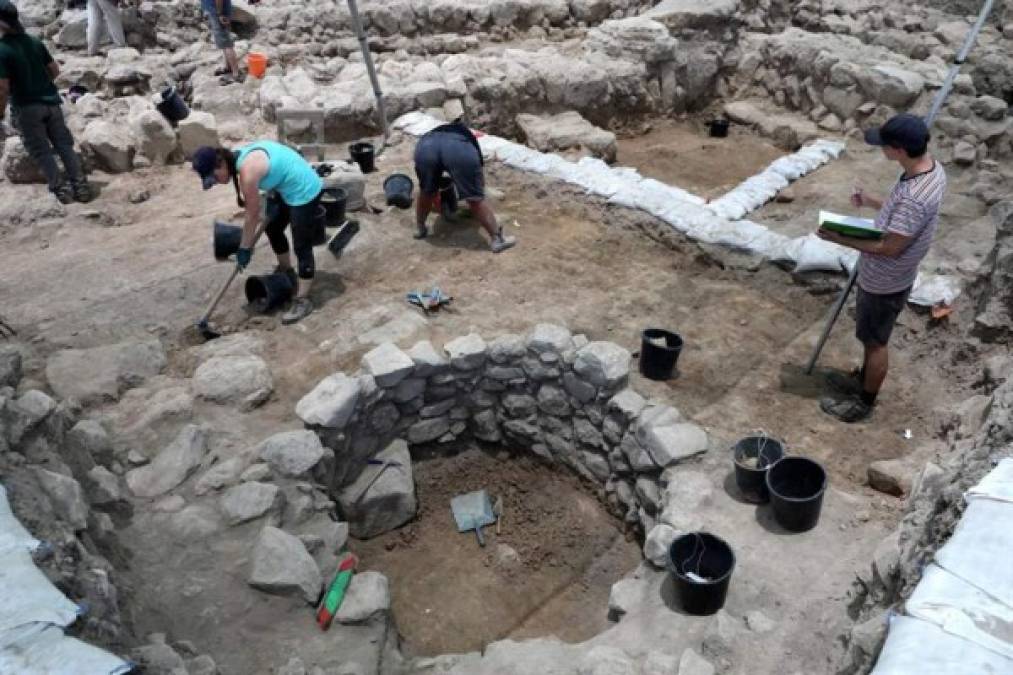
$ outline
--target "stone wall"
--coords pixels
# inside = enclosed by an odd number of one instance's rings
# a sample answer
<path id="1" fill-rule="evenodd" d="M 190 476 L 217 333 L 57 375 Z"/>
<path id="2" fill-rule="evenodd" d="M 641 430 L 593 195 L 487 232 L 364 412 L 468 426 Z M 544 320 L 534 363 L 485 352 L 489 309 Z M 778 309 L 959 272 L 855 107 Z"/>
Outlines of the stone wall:
<path id="1" fill-rule="evenodd" d="M 646 532 L 654 529 L 663 503 L 662 471 L 708 449 L 708 435 L 670 406 L 647 401 L 628 387 L 631 353 L 612 342 L 592 342 L 555 324 L 539 324 L 526 336 L 507 334 L 488 342 L 476 334 L 456 338 L 439 350 L 425 340 L 404 352 L 392 343 L 382 344 L 363 357 L 361 370 L 351 376 L 338 372 L 327 377 L 298 403 L 296 413 L 335 455 L 330 460 L 331 489 L 336 493 L 356 480 L 371 459 L 398 437 L 413 445 L 449 442 L 467 437 L 532 452 L 553 466 L 564 467 L 603 489 L 610 506 L 630 524 Z"/>

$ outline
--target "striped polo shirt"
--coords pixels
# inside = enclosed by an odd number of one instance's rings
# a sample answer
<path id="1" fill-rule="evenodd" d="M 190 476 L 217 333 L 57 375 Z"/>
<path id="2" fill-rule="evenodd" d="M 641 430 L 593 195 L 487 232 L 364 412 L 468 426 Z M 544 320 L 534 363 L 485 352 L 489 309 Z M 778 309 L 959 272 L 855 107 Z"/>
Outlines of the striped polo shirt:
<path id="1" fill-rule="evenodd" d="M 860 254 L 858 281 L 861 288 L 869 293 L 885 295 L 902 292 L 912 287 L 916 278 L 919 264 L 929 250 L 937 227 L 939 210 L 947 185 L 946 175 L 941 163 L 934 161 L 932 169 L 923 173 L 901 179 L 894 187 L 875 220 L 875 227 L 886 232 L 898 233 L 913 240 L 906 250 L 897 258 L 865 253 Z"/>

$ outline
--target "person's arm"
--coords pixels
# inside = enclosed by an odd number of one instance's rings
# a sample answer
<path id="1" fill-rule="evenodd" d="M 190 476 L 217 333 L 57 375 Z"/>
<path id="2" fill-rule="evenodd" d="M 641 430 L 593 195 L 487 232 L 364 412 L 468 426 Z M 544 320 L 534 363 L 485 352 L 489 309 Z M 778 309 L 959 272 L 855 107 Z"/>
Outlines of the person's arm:
<path id="1" fill-rule="evenodd" d="M 246 171 L 240 171 L 240 178 L 241 189 L 245 203 L 245 212 L 241 248 L 252 249 L 257 229 L 260 223 L 261 206 L 258 185 L 260 178 L 250 179 L 246 177 Z"/>
<path id="2" fill-rule="evenodd" d="M 10 90 L 10 82 L 8 78 L 0 78 L 0 120 L 4 119 L 6 112 Z"/>
<path id="3" fill-rule="evenodd" d="M 899 257 L 913 242 L 913 238 L 893 232 L 887 232 L 883 238 L 878 240 L 861 239 L 840 234 L 821 227 L 816 233 L 819 238 L 865 253 L 893 258 Z"/>
<path id="4" fill-rule="evenodd" d="M 851 200 L 853 206 L 857 208 L 866 207 L 870 207 L 878 211 L 882 208 L 883 204 L 882 200 L 866 193 L 862 188 L 856 188 Z"/>

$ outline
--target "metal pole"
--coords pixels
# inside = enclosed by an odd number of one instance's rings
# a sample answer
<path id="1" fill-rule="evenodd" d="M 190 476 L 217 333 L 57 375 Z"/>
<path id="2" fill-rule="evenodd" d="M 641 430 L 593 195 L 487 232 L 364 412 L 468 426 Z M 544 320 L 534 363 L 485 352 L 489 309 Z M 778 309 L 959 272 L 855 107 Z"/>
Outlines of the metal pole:
<path id="1" fill-rule="evenodd" d="M 971 51 L 984 24 L 992 10 L 995 0 L 986 0 L 974 25 L 969 29 L 962 46 L 953 61 L 942 86 L 936 96 L 925 120 L 927 127 L 931 128 L 953 86 L 956 77 Z M 826 325 L 806 368 L 806 374 L 811 374 L 834 325 L 840 314 L 857 280 L 858 267 L 857 263 L 851 272 L 847 284 L 832 308 Z"/>
<path id="2" fill-rule="evenodd" d="M 353 29 L 356 34 L 377 103 L 377 109 L 381 125 L 383 137 L 381 146 L 377 151 L 377 155 L 386 147 L 389 137 L 389 133 L 383 96 L 368 45 L 366 36 L 357 8 L 356 0 L 347 0 Z"/>

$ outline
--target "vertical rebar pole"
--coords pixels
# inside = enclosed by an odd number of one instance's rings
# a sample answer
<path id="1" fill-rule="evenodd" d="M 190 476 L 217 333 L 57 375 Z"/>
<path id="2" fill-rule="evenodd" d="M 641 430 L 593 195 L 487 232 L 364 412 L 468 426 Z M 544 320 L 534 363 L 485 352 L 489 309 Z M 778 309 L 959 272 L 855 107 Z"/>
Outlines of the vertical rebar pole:
<path id="1" fill-rule="evenodd" d="M 992 10 L 995 0 L 986 0 L 974 25 L 969 29 L 962 46 L 950 67 L 943 84 L 936 96 L 925 120 L 927 127 L 931 128 L 953 86 L 956 77 L 971 51 L 984 24 Z M 832 308 L 826 325 L 811 357 L 806 369 L 806 374 L 811 374 L 834 325 L 840 314 L 857 280 L 858 266 L 857 261 L 845 287 Z"/>
<path id="2" fill-rule="evenodd" d="M 348 4 L 353 30 L 356 34 L 377 103 L 377 111 L 381 126 L 383 138 L 381 146 L 377 151 L 377 155 L 386 147 L 389 136 L 385 106 L 381 89 L 367 41 L 367 37 L 363 28 L 355 0 L 348 0 Z"/>

